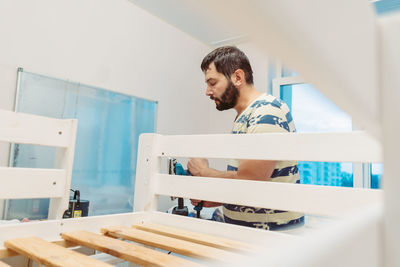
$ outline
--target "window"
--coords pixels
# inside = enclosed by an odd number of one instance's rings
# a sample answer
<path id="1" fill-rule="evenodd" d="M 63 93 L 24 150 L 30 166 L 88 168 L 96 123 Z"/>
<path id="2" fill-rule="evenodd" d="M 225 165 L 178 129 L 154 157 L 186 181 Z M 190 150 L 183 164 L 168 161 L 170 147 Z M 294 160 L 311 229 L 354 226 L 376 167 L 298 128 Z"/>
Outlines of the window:
<path id="1" fill-rule="evenodd" d="M 278 77 L 272 80 L 272 94 L 282 99 L 290 108 L 298 132 L 341 132 L 352 131 L 353 127 L 351 117 L 344 112 L 315 88 L 311 85 L 306 83 L 294 70 L 282 68 L 278 63 L 273 73 Z M 312 184 L 352 187 L 380 188 L 383 171 L 383 164 L 356 163 L 344 162 L 328 163 L 330 162 L 299 162 L 299 171 L 302 184 Z M 270 67 L 275 66 L 270 63 Z"/>
<path id="2" fill-rule="evenodd" d="M 287 85 L 281 86 L 280 91 L 281 98 L 288 104 L 292 112 L 296 127 L 298 132 L 341 132 L 352 131 L 352 124 L 351 117 L 339 108 L 316 89 L 312 85 L 303 83 Z M 299 162 L 299 172 L 302 184 L 312 184 L 353 187 L 353 167 L 352 163 L 327 162 Z"/>
<path id="3" fill-rule="evenodd" d="M 380 163 L 373 163 L 375 164 L 371 164 L 371 171 L 370 169 L 371 176 L 371 188 L 377 189 L 382 187 L 381 186 L 382 176 L 384 172 L 384 164 Z"/>
<path id="4" fill-rule="evenodd" d="M 71 185 L 72 189 L 79 189 L 81 193 L 81 198 L 90 201 L 89 215 L 98 215 L 116 213 L 129 212 L 133 210 L 133 198 L 136 170 L 136 162 L 139 134 L 147 132 L 154 132 L 157 107 L 157 102 L 118 93 L 86 85 L 31 73 L 20 70 L 16 111 L 58 118 L 78 118 L 78 124 L 74 163 Z M 20 167 L 43 168 L 54 167 L 55 149 L 42 147 L 17 144 L 12 147 L 11 165 Z M 38 199 L 34 200 L 11 200 L 7 202 L 5 218 L 10 219 L 28 217 L 32 219 L 38 219 L 47 218 L 49 199 Z"/>

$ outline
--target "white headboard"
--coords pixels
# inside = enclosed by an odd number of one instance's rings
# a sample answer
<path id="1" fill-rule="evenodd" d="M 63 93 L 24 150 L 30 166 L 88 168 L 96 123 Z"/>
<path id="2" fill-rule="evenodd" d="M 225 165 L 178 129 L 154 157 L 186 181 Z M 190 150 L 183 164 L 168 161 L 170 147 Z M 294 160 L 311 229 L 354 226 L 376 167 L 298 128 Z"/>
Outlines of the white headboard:
<path id="1" fill-rule="evenodd" d="M 0 167 L 0 199 L 41 198 L 50 198 L 49 219 L 61 219 L 64 212 L 68 207 L 69 197 L 69 190 L 71 181 L 77 126 L 77 120 L 73 119 L 57 119 L 21 113 L 0 110 L 0 141 L 10 143 L 27 144 L 56 147 L 57 149 L 55 169 Z"/>

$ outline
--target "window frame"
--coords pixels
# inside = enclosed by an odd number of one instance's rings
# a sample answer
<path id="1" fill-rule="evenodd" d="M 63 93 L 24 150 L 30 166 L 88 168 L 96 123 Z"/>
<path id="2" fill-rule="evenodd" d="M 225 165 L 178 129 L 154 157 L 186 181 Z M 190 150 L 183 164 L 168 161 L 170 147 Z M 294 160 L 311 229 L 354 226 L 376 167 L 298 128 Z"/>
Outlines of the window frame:
<path id="1" fill-rule="evenodd" d="M 299 75 L 293 76 L 282 77 L 283 69 L 282 65 L 280 62 L 275 65 L 275 78 L 272 79 L 272 95 L 280 99 L 280 90 L 281 86 L 288 85 L 304 84 L 308 82 Z M 363 163 L 353 162 L 353 188 L 371 188 L 371 163 Z M 352 129 L 355 130 L 356 128 L 352 122 Z"/>

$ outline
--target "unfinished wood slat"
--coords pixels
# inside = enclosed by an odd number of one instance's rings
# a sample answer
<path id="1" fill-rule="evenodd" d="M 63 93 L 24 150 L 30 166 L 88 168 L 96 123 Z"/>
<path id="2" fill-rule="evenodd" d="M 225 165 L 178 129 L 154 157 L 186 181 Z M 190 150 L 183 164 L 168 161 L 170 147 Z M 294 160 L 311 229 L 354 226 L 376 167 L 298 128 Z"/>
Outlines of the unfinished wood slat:
<path id="1" fill-rule="evenodd" d="M 1 261 L 0 262 L 0 267 L 11 267 L 11 266 Z"/>
<path id="2" fill-rule="evenodd" d="M 241 251 L 246 252 L 253 253 L 260 250 L 260 248 L 253 246 L 249 244 L 238 241 L 232 240 L 226 238 L 218 237 L 201 233 L 189 231 L 181 229 L 158 224 L 150 223 L 145 223 L 143 224 L 138 224 L 131 226 L 134 228 L 149 232 L 166 236 L 187 241 L 212 247 L 234 251 Z"/>
<path id="3" fill-rule="evenodd" d="M 7 258 L 11 257 L 19 255 L 18 254 L 18 253 L 12 250 L 8 249 L 4 248 L 6 249 L 0 249 L 0 259 Z"/>
<path id="4" fill-rule="evenodd" d="M 10 249 L 4 248 L 0 248 L 0 259 L 7 258 L 15 256 L 19 255 L 18 254 L 18 253 Z M 71 242 L 63 240 L 60 240 L 52 242 L 53 243 L 63 247 L 70 247 L 77 246 L 77 245 Z"/>
<path id="5" fill-rule="evenodd" d="M 163 253 L 144 247 L 94 233 L 86 231 L 75 231 L 73 232 L 63 233 L 62 237 L 66 240 L 101 251 L 122 259 L 144 266 L 200 266 L 199 264 L 174 256 Z"/>
<path id="6" fill-rule="evenodd" d="M 15 251 L 20 254 L 40 263 L 47 266 L 55 267 L 59 267 L 93 266 L 99 267 L 104 266 L 113 266 L 102 262 L 101 262 L 79 253 L 65 248 L 44 240 L 37 237 L 29 237 L 27 238 L 20 238 L 8 240 L 4 242 L 4 246 Z"/>
<path id="7" fill-rule="evenodd" d="M 235 253 L 219 249 L 182 240 L 161 235 L 123 226 L 113 226 L 100 229 L 104 234 L 118 238 L 122 238 L 154 247 L 191 257 L 215 261 L 233 263 L 240 255 Z"/>

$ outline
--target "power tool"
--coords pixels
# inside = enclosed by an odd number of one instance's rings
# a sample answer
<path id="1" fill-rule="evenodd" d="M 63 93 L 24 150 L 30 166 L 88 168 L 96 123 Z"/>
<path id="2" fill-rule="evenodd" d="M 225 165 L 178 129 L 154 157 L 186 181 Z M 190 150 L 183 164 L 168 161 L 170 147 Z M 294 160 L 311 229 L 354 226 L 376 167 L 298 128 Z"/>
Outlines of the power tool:
<path id="1" fill-rule="evenodd" d="M 80 192 L 81 191 L 77 190 L 69 189 L 74 193 L 73 198 L 71 195 L 69 203 L 68 210 L 64 211 L 63 218 L 71 218 L 84 217 L 88 216 L 89 205 L 89 201 L 80 199 Z"/>
<path id="2" fill-rule="evenodd" d="M 185 170 L 181 164 L 176 161 L 176 159 L 169 159 L 169 174 L 182 175 L 191 176 L 191 173 L 187 170 Z M 189 212 L 187 206 L 184 206 L 184 202 L 183 198 L 178 198 L 178 206 L 174 207 L 172 211 L 172 214 L 176 214 L 185 216 L 189 216 Z M 200 219 L 200 211 L 202 210 L 204 201 L 201 201 L 198 205 L 194 207 L 194 210 L 196 210 L 196 217 Z M 176 198 L 171 198 L 174 199 Z"/>

